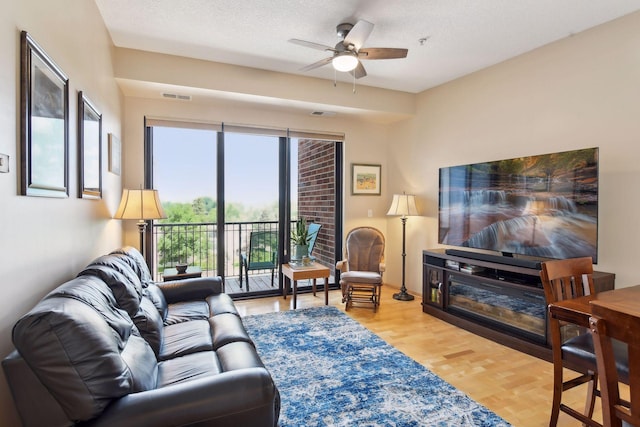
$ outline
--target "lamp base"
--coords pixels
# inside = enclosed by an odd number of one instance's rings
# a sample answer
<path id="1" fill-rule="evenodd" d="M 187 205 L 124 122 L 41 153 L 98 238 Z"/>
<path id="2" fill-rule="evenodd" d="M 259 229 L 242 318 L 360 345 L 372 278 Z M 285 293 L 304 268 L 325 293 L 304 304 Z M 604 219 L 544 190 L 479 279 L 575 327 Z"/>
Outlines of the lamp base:
<path id="1" fill-rule="evenodd" d="M 414 300 L 415 297 L 413 295 L 409 294 L 404 290 L 401 290 L 401 292 L 394 294 L 393 293 L 393 298 L 397 300 L 404 301 L 409 301 Z"/>

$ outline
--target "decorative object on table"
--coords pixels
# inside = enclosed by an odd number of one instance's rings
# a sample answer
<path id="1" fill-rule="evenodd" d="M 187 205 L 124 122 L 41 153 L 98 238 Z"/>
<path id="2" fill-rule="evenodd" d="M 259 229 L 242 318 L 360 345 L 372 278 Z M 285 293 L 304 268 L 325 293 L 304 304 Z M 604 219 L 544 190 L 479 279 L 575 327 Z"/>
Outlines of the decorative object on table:
<path id="1" fill-rule="evenodd" d="M 299 218 L 296 222 L 295 227 L 291 232 L 291 242 L 293 246 L 291 261 L 295 263 L 302 263 L 305 258 L 309 258 L 309 243 L 311 239 L 305 218 Z"/>
<path id="2" fill-rule="evenodd" d="M 108 164 L 108 168 L 109 172 L 120 175 L 121 171 L 121 141 L 113 133 L 109 133 L 108 138 L 108 145 L 109 153 Z"/>
<path id="3" fill-rule="evenodd" d="M 501 427 L 510 426 L 507 422 L 377 336 L 336 307 L 323 306 L 258 315 L 244 316 L 242 320 L 262 360 L 278 386 L 281 397 L 280 426 L 325 425 L 357 426 L 362 425 L 406 426 L 411 425 L 438 426 L 488 426 Z M 282 361 L 306 361 L 294 367 Z"/>
<path id="4" fill-rule="evenodd" d="M 363 164 L 352 164 L 352 176 L 351 195 L 381 195 L 381 165 Z"/>
<path id="5" fill-rule="evenodd" d="M 79 158 L 78 162 L 79 166 L 79 181 L 78 198 L 99 199 L 102 197 L 102 116 L 85 95 L 83 91 L 78 91 L 78 132 Z"/>
<path id="6" fill-rule="evenodd" d="M 114 218 L 119 219 L 138 219 L 137 223 L 140 236 L 140 251 L 145 257 L 144 244 L 144 234 L 148 220 L 163 219 L 167 217 L 162 207 L 157 190 L 151 189 L 141 189 L 137 190 L 129 189 L 123 189 L 121 201 Z"/>
<path id="7" fill-rule="evenodd" d="M 395 194 L 393 197 L 392 203 L 388 212 L 387 215 L 392 216 L 401 216 L 402 226 L 402 282 L 400 292 L 393 295 L 394 300 L 409 301 L 414 299 L 414 296 L 408 293 L 406 289 L 405 282 L 406 236 L 406 226 L 407 216 L 414 216 L 419 215 L 416 205 L 414 195 L 408 195 L 403 192 L 403 194 Z"/>
<path id="8" fill-rule="evenodd" d="M 21 176 L 20 195 L 64 198 L 68 196 L 68 136 L 69 116 L 68 97 L 69 89 L 68 78 L 37 44 L 25 30 L 21 32 L 21 64 L 20 68 L 21 114 L 20 144 Z"/>
<path id="9" fill-rule="evenodd" d="M 378 230 L 372 227 L 358 227 L 351 230 L 346 236 L 346 259 L 336 262 L 336 269 L 341 271 L 340 282 L 345 310 L 349 309 L 354 303 L 372 303 L 375 313 L 380 303 L 382 280 L 382 275 L 385 270 L 384 257 L 385 242 L 384 235 Z"/>
<path id="10" fill-rule="evenodd" d="M 178 274 L 182 274 L 186 273 L 188 266 L 188 264 L 186 263 L 179 263 L 175 265 L 175 269 L 176 268 Z"/>

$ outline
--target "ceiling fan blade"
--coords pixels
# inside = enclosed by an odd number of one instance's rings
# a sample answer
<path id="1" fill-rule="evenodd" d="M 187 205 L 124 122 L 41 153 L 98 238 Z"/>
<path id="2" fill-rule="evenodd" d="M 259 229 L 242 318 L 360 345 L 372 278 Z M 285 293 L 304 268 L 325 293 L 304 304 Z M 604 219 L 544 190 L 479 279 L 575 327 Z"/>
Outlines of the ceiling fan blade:
<path id="1" fill-rule="evenodd" d="M 335 51 L 335 49 L 334 48 L 329 46 L 303 40 L 297 39 L 289 39 L 288 41 L 291 43 L 306 47 L 324 51 Z"/>
<path id="2" fill-rule="evenodd" d="M 300 69 L 300 71 L 309 71 L 313 69 L 318 68 L 331 62 L 333 58 L 334 57 L 329 57 L 327 58 L 326 58 L 306 66 Z"/>
<path id="3" fill-rule="evenodd" d="M 366 71 L 362 63 L 363 62 L 358 61 L 358 65 L 357 66 L 354 70 L 350 71 L 350 74 L 354 76 L 357 79 L 364 77 L 367 75 Z"/>
<path id="4" fill-rule="evenodd" d="M 356 51 L 359 51 L 373 30 L 374 24 L 364 20 L 359 20 L 348 33 L 344 40 L 344 45 L 347 46 L 350 44 L 354 45 Z"/>
<path id="5" fill-rule="evenodd" d="M 358 55 L 360 59 L 374 60 L 379 59 L 392 59 L 405 58 L 408 53 L 408 49 L 398 48 L 365 48 L 358 51 Z"/>

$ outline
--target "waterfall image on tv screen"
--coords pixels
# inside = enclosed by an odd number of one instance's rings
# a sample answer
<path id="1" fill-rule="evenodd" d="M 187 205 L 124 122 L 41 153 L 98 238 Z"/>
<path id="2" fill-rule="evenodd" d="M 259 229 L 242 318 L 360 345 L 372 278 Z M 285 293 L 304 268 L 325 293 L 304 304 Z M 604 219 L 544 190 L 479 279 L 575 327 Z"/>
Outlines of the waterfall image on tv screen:
<path id="1" fill-rule="evenodd" d="M 439 221 L 439 244 L 475 248 L 536 257 L 563 259 L 590 255 L 597 262 L 598 186 L 598 147 L 564 152 L 473 164 L 440 168 Z"/>

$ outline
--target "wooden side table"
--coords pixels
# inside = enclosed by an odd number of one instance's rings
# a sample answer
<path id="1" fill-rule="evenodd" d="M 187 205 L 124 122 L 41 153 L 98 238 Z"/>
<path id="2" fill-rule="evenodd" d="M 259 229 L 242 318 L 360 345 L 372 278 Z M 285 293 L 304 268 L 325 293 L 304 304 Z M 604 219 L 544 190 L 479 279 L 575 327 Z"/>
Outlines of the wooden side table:
<path id="1" fill-rule="evenodd" d="M 168 268 L 163 271 L 163 280 L 164 282 L 184 279 L 202 277 L 202 271 L 200 267 L 196 266 L 189 266 L 185 273 L 178 273 L 176 268 Z"/>
<path id="2" fill-rule="evenodd" d="M 330 269 L 318 263 L 314 262 L 309 266 L 292 268 L 289 264 L 283 264 L 281 269 L 282 273 L 285 277 L 283 291 L 283 295 L 286 300 L 289 287 L 289 282 L 293 281 L 293 309 L 297 308 L 297 280 L 313 279 L 312 285 L 313 295 L 316 296 L 316 278 L 324 278 L 325 305 L 328 305 L 328 281 L 330 274 Z"/>

